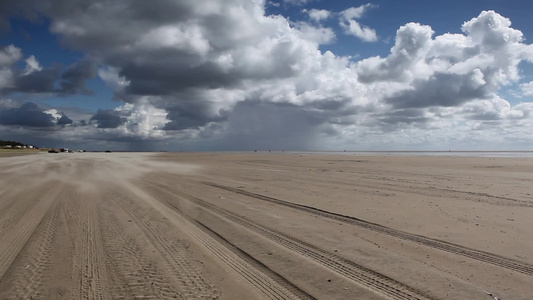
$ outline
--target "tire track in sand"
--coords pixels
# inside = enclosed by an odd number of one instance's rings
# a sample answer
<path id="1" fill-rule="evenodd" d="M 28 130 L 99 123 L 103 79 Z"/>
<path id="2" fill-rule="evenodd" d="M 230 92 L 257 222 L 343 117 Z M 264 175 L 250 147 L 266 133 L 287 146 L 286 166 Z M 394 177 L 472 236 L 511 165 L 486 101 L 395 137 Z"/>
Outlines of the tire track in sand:
<path id="1" fill-rule="evenodd" d="M 78 202 L 81 206 L 78 214 L 80 219 L 79 224 L 81 230 L 76 253 L 78 253 L 76 262 L 78 267 L 77 278 L 79 285 L 79 299 L 88 300 L 100 300 L 109 299 L 107 288 L 107 268 L 103 259 L 104 257 L 103 248 L 98 216 L 96 212 L 97 207 L 97 203 L 94 203 L 94 198 L 79 199 L 79 195 L 75 192 L 71 192 L 71 201 Z"/>
<path id="2" fill-rule="evenodd" d="M 533 207 L 533 201 L 523 200 L 500 196 L 479 192 L 466 191 L 448 188 L 427 185 L 422 182 L 415 182 L 398 180 L 377 176 L 362 176 L 358 178 L 356 187 L 369 189 L 369 191 L 362 191 L 368 193 L 375 193 L 375 191 L 385 191 L 405 193 L 415 194 L 423 196 L 442 198 L 449 198 L 460 199 L 465 201 L 486 203 L 491 205 L 500 206 L 527 207 Z M 322 179 L 319 184 L 325 184 L 330 183 L 339 185 L 337 181 Z M 344 183 L 352 189 L 351 183 Z M 409 187 L 405 187 L 402 183 L 409 184 Z"/>
<path id="3" fill-rule="evenodd" d="M 357 176 L 357 182 L 356 187 L 367 188 L 370 190 L 361 192 L 373 194 L 377 191 L 387 190 L 385 191 L 406 193 L 432 197 L 461 199 L 466 201 L 487 203 L 491 205 L 504 206 L 533 207 L 533 201 L 516 199 L 507 197 L 488 194 L 489 193 L 467 191 L 434 186 L 428 186 L 427 182 L 411 179 L 388 177 L 376 175 L 369 175 L 368 170 L 364 171 L 351 171 L 350 173 Z M 344 182 L 337 180 L 333 180 L 322 177 L 320 182 L 315 182 L 316 185 L 325 184 L 343 185 L 349 188 L 353 188 L 353 182 Z M 292 171 L 296 168 L 301 169 L 304 171 L 319 172 L 329 171 L 330 172 L 336 172 L 337 168 L 325 169 L 315 169 L 294 164 L 289 164 Z M 254 166 L 272 167 L 272 164 L 250 163 L 243 163 Z M 410 173 L 401 173 L 393 175 L 397 176 L 410 176 Z M 298 179 L 304 182 L 309 182 L 305 176 Z M 298 185 L 297 179 L 292 179 L 292 184 Z M 404 186 L 409 183 L 409 187 Z M 289 166 L 285 163 L 284 167 Z"/>
<path id="4" fill-rule="evenodd" d="M 150 204 L 158 211 L 179 228 L 190 236 L 198 243 L 203 246 L 216 258 L 235 272 L 237 276 L 259 294 L 260 298 L 275 299 L 314 299 L 313 297 L 298 289 L 294 289 L 295 286 L 285 280 L 281 282 L 278 281 L 240 257 L 232 250 L 222 244 L 196 225 L 186 219 L 178 212 L 171 210 L 164 204 L 152 198 L 142 191 L 135 187 L 131 186 L 130 190 L 134 190 L 137 195 L 144 195 L 144 198 L 152 200 Z M 142 214 L 130 205 L 129 211 L 133 208 L 132 213 L 137 218 L 142 218 Z M 124 202 L 129 202 L 127 198 L 121 195 L 117 195 Z"/>
<path id="5" fill-rule="evenodd" d="M 393 299 L 403 300 L 412 299 L 428 300 L 433 298 L 420 291 L 415 289 L 385 275 L 376 272 L 354 262 L 336 255 L 306 242 L 300 240 L 281 232 L 254 223 L 229 211 L 223 209 L 193 196 L 180 192 L 174 191 L 170 192 L 163 187 L 157 184 L 151 183 L 154 187 L 180 199 L 184 199 L 208 210 L 248 229 L 282 246 L 314 261 L 338 274 L 348 278 L 361 285 L 373 291 Z M 179 210 L 180 209 L 170 203 L 168 204 Z"/>
<path id="6" fill-rule="evenodd" d="M 0 294 L 0 298 L 5 299 L 29 299 L 44 298 L 47 293 L 46 287 L 43 285 L 47 282 L 48 274 L 47 270 L 50 268 L 50 257 L 56 232 L 56 224 L 60 208 L 59 204 L 55 203 L 52 209 L 48 211 L 44 217 L 42 222 L 34 232 L 14 262 L 8 270 L 6 274 L 10 274 L 10 280 L 4 283 L 9 285 L 6 289 L 2 289 L 5 293 Z"/>
<path id="7" fill-rule="evenodd" d="M 239 189 L 207 182 L 202 182 L 206 185 L 260 200 L 288 207 L 326 218 L 331 219 L 377 232 L 407 241 L 412 242 L 432 248 L 463 256 L 486 263 L 524 274 L 533 276 L 533 265 L 525 263 L 501 256 L 483 251 L 420 235 L 410 233 L 395 229 L 379 224 L 370 222 L 359 218 L 339 214 L 313 207 L 294 203 L 255 193 L 250 192 Z"/>
<path id="8" fill-rule="evenodd" d="M 223 245 L 245 261 L 249 263 L 262 272 L 280 284 L 286 286 L 299 296 L 298 300 L 299 299 L 316 299 L 308 294 L 297 286 L 292 283 L 282 276 L 269 268 L 269 267 L 262 263 L 258 260 L 254 258 L 243 250 L 238 247 L 204 224 L 199 221 L 196 221 L 207 233 L 216 239 L 220 241 Z M 179 208 L 173 207 L 177 209 Z"/>
<path id="9" fill-rule="evenodd" d="M 6 230 L 0 238 L 0 281 L 6 272 L 36 229 L 42 221 L 44 216 L 54 201 L 62 190 L 62 183 L 56 183 L 55 185 L 51 185 L 43 196 L 26 200 L 24 201 L 29 201 L 34 200 L 35 204 L 30 210 L 19 219 L 17 223 Z"/>
<path id="10" fill-rule="evenodd" d="M 99 210 L 100 220 L 102 220 L 102 226 L 107 229 L 102 232 L 104 240 L 106 254 L 109 259 L 110 275 L 112 282 L 111 294 L 114 299 L 148 298 L 161 299 L 176 299 L 179 295 L 179 289 L 173 289 L 173 283 L 170 279 L 172 277 L 161 269 L 156 261 L 151 259 L 146 255 L 146 251 L 152 251 L 153 247 L 143 251 L 137 240 L 126 234 L 127 230 L 124 225 L 119 222 L 116 215 L 110 216 L 106 216 L 102 210 Z M 140 230 L 134 223 L 129 223 L 137 229 Z"/>
<path id="11" fill-rule="evenodd" d="M 34 195 L 46 195 L 49 190 L 42 187 L 34 189 L 27 189 L 20 192 L 9 192 L 0 199 L 1 202 L 0 207 L 0 238 L 7 232 L 13 229 L 13 225 L 20 221 L 35 205 L 37 201 L 41 201 L 42 198 Z"/>
<path id="12" fill-rule="evenodd" d="M 150 223 L 142 212 L 135 205 L 133 200 L 124 195 L 112 191 L 105 194 L 105 199 L 116 202 L 119 206 L 130 215 L 144 232 L 146 236 L 158 251 L 169 267 L 173 276 L 179 285 L 179 291 L 178 296 L 182 299 L 217 299 L 219 296 L 219 291 L 202 277 L 197 269 L 191 265 L 186 255 L 184 246 L 179 244 L 179 242 L 170 240 L 165 237 L 163 233 Z"/>

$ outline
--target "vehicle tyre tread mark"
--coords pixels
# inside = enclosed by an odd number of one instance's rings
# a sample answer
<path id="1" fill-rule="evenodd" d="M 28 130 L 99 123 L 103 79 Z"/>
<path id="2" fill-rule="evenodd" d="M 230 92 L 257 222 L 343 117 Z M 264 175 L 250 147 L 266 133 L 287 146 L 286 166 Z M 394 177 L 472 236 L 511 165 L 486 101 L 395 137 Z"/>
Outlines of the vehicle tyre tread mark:
<path id="1" fill-rule="evenodd" d="M 226 218 L 254 232 L 303 256 L 309 258 L 319 264 L 339 274 L 352 280 L 369 289 L 394 299 L 434 299 L 420 291 L 419 291 L 396 280 L 351 261 L 326 251 L 320 248 L 275 230 L 262 226 L 256 224 L 242 217 L 195 197 L 181 192 L 175 191 L 169 192 L 165 187 L 155 183 L 149 183 L 157 188 L 180 198 L 185 198 L 185 199 Z M 179 208 L 170 203 L 168 204 L 179 210 Z"/>
<path id="2" fill-rule="evenodd" d="M 205 281 L 196 268 L 193 267 L 185 255 L 183 246 L 177 241 L 171 241 L 163 236 L 156 227 L 152 226 L 141 211 L 136 207 L 131 199 L 121 194 L 111 191 L 106 193 L 105 197 L 114 201 L 131 216 L 134 218 L 139 227 L 143 230 L 150 241 L 161 254 L 166 263 L 170 268 L 173 276 L 180 285 L 180 289 L 179 294 L 182 299 L 217 299 L 219 296 L 219 291 L 212 285 Z"/>
<path id="3" fill-rule="evenodd" d="M 181 211 L 171 211 L 167 209 L 165 204 L 161 203 L 160 212 L 164 213 L 171 220 L 182 230 L 203 246 L 216 258 L 231 268 L 247 282 L 254 287 L 262 294 L 262 298 L 266 296 L 269 299 L 314 299 L 310 297 L 303 298 L 294 293 L 286 284 L 281 285 L 266 274 L 255 268 L 248 262 L 244 260 L 233 251 L 226 248 L 197 225 L 194 224 L 183 216 Z M 143 217 L 139 212 L 132 211 L 137 218 Z M 121 195 L 114 195 L 124 199 L 122 201 L 129 201 Z"/>
<path id="4" fill-rule="evenodd" d="M 353 225 L 404 240 L 412 242 L 432 248 L 467 257 L 476 260 L 511 270 L 528 275 L 533 275 L 533 265 L 521 262 L 508 258 L 494 254 L 452 243 L 402 231 L 354 217 L 327 211 L 321 209 L 300 204 L 293 203 L 275 198 L 238 189 L 208 182 L 204 182 L 206 185 L 225 190 L 260 200 L 292 208 L 330 219 Z"/>
<path id="5" fill-rule="evenodd" d="M 81 204 L 80 213 L 81 237 L 78 252 L 80 254 L 78 263 L 79 269 L 78 278 L 80 287 L 79 292 L 79 299 L 90 300 L 99 300 L 108 299 L 106 292 L 106 277 L 107 269 L 104 261 L 102 245 L 102 239 L 100 230 L 98 217 L 96 213 L 96 203 L 87 200 Z M 77 197 L 77 193 L 71 193 L 72 196 Z"/>
<path id="6" fill-rule="evenodd" d="M 13 273 L 10 277 L 14 279 L 8 283 L 10 286 L 5 295 L 0 295 L 1 299 L 28 299 L 43 298 L 46 294 L 45 285 L 47 270 L 50 266 L 50 257 L 56 230 L 56 224 L 59 213 L 59 205 L 56 203 L 53 208 L 48 211 L 40 224 L 33 233 L 15 261 L 19 261 L 19 268 L 7 271 Z"/>
<path id="7" fill-rule="evenodd" d="M 54 201 L 61 190 L 61 187 L 50 189 L 42 198 L 37 200 L 38 201 L 23 217 L 19 219 L 16 225 L 10 227 L 0 238 L 0 280 L 28 241 L 32 234 L 41 223 L 53 200 Z"/>
<path id="8" fill-rule="evenodd" d="M 101 233 L 104 241 L 106 256 L 109 260 L 110 271 L 110 275 L 113 285 L 111 292 L 113 299 L 147 298 L 162 299 L 175 299 L 180 292 L 171 288 L 172 283 L 169 279 L 166 273 L 159 269 L 156 261 L 150 260 L 145 254 L 135 239 L 126 234 L 126 228 L 118 222 L 115 218 L 106 216 L 100 209 L 99 212 L 103 227 L 107 229 Z"/>

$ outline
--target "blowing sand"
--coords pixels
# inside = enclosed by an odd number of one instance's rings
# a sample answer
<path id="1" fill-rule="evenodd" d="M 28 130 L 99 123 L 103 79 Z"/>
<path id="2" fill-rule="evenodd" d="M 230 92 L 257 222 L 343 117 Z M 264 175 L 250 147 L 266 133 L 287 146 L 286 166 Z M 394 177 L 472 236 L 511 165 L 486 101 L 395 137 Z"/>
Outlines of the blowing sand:
<path id="1" fill-rule="evenodd" d="M 62 153 L 0 158 L 0 299 L 385 299 L 533 299 L 533 158 L 407 157 L 303 154 L 145 153 Z"/>

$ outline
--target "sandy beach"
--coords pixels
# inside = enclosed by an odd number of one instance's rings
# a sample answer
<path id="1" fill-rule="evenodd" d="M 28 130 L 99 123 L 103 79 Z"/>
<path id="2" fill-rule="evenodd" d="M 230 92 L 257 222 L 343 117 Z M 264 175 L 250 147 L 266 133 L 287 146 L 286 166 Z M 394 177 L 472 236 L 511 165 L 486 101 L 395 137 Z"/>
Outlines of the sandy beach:
<path id="1" fill-rule="evenodd" d="M 533 299 L 533 158 L 408 156 L 377 156 L 288 153 L 47 153 L 33 155 L 0 157 L 0 299 L 481 299 Z"/>

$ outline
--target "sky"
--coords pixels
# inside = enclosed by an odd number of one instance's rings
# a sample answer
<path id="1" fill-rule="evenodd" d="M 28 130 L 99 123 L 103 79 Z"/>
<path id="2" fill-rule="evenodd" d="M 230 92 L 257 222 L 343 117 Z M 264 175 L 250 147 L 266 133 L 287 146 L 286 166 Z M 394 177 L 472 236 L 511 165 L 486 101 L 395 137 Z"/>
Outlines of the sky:
<path id="1" fill-rule="evenodd" d="M 65 147 L 90 150 L 175 151 L 322 150 L 333 151 L 392 150 L 533 150 L 533 30 L 530 16 L 533 2 L 520 0 L 434 0 L 379 0 L 370 2 L 351 0 L 153 0 L 20 0 L 0 2 L 0 139 L 18 141 L 42 147 Z"/>

